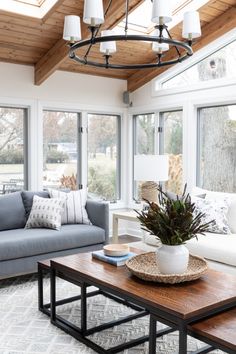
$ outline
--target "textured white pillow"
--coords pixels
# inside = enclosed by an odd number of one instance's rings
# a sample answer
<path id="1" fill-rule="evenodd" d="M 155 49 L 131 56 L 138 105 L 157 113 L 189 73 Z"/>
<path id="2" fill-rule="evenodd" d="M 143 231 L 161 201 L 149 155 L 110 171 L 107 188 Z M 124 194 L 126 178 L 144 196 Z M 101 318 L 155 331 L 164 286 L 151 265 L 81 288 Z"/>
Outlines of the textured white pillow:
<path id="1" fill-rule="evenodd" d="M 91 224 L 90 220 L 89 220 L 87 212 L 85 208 L 86 203 L 87 199 L 87 192 L 85 189 L 81 189 L 76 191 L 71 191 L 68 193 L 57 190 L 51 189 L 49 189 L 49 194 L 51 198 L 60 198 L 65 201 L 64 207 L 64 211 L 62 215 L 62 224 Z"/>
<path id="2" fill-rule="evenodd" d="M 222 200 L 226 200 L 228 204 L 229 208 L 228 210 L 227 217 L 228 223 L 230 227 L 230 229 L 232 233 L 236 233 L 236 193 L 230 193 L 216 192 L 208 191 L 206 195 L 206 199 L 211 200 L 219 201 Z"/>
<path id="3" fill-rule="evenodd" d="M 205 218 L 204 216 L 201 222 L 206 223 L 213 220 L 212 224 L 210 224 L 209 229 L 208 231 L 214 233 L 227 234 L 231 234 L 230 228 L 228 224 L 227 217 L 226 217 L 228 210 L 228 205 L 226 201 L 222 200 L 217 201 L 215 200 L 208 200 L 200 198 L 194 198 L 190 198 L 193 200 L 191 201 L 195 203 L 195 214 L 201 212 L 205 214 Z"/>
<path id="4" fill-rule="evenodd" d="M 33 203 L 31 211 L 25 227 L 26 228 L 48 228 L 58 230 L 60 230 L 61 226 L 61 218 L 64 208 L 64 200 L 56 198 L 52 199 L 46 198 L 42 198 L 36 195 L 35 195 L 33 199 Z"/>

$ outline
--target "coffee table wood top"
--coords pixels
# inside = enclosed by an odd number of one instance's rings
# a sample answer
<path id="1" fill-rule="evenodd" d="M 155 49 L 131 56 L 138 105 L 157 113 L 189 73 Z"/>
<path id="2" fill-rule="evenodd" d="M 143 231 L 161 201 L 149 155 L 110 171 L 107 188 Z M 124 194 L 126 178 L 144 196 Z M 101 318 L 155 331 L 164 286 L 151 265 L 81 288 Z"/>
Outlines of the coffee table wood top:
<path id="1" fill-rule="evenodd" d="M 236 351 L 236 338 L 235 334 L 236 324 L 236 308 L 234 308 L 209 318 L 201 321 L 189 326 L 189 329 L 195 333 L 200 335 L 226 347 Z"/>
<path id="2" fill-rule="evenodd" d="M 179 318 L 189 320 L 212 310 L 224 307 L 226 305 L 236 304 L 236 277 L 231 275 L 209 269 L 206 274 L 199 279 L 192 282 L 188 282 L 174 285 L 147 282 L 132 276 L 125 266 L 117 267 L 93 258 L 91 252 L 77 254 L 54 259 L 51 264 L 58 270 L 65 271 L 76 277 L 77 274 L 81 280 L 82 279 L 96 286 L 100 285 L 119 292 L 121 297 L 121 294 L 130 296 L 138 301 L 148 308 L 152 308 L 152 313 L 155 312 L 155 307 Z M 131 251 L 139 254 L 144 252 L 131 247 Z"/>

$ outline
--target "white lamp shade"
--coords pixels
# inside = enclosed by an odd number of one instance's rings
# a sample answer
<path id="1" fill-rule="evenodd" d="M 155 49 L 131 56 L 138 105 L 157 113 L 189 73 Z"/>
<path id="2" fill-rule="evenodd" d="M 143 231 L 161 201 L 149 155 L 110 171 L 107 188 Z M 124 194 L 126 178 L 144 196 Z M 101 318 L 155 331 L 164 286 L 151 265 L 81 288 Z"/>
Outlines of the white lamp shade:
<path id="1" fill-rule="evenodd" d="M 163 43 L 153 42 L 152 45 L 152 50 L 155 52 L 160 52 L 158 53 L 169 50 L 169 44 L 167 43 Z M 158 29 L 156 29 L 153 34 L 155 36 L 159 37 L 159 33 L 160 33 Z"/>
<path id="2" fill-rule="evenodd" d="M 100 52 L 109 55 L 116 52 L 116 42 L 114 41 L 110 41 L 106 42 L 102 42 L 100 45 Z M 111 30 L 105 30 L 101 32 L 101 36 L 109 36 L 114 35 L 114 32 Z"/>
<path id="3" fill-rule="evenodd" d="M 166 181 L 168 180 L 169 160 L 168 155 L 135 155 L 134 158 L 134 180 L 141 181 Z"/>
<path id="4" fill-rule="evenodd" d="M 182 34 L 183 38 L 189 38 L 187 39 L 197 38 L 201 36 L 201 28 L 199 14 L 197 11 L 189 11 L 184 14 L 183 27 Z"/>
<path id="5" fill-rule="evenodd" d="M 104 19 L 103 2 L 102 0 L 85 0 L 84 3 L 84 9 L 83 22 L 88 24 L 92 26 L 95 26 L 104 23 Z"/>
<path id="6" fill-rule="evenodd" d="M 67 16 L 65 16 L 64 24 L 63 39 L 67 41 L 76 41 L 81 40 L 81 35 L 80 18 L 79 16 L 69 15 Z"/>
<path id="7" fill-rule="evenodd" d="M 172 19 L 172 0 L 153 0 L 152 15 L 151 21 L 154 23 L 160 24 L 164 24 L 170 22 Z"/>

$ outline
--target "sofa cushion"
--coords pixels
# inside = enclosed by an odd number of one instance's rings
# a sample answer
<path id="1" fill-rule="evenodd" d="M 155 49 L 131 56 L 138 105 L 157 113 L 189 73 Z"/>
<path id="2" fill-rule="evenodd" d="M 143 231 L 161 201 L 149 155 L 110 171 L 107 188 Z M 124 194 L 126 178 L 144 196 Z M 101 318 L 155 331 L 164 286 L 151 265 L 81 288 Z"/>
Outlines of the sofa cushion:
<path id="1" fill-rule="evenodd" d="M 63 199 L 55 198 L 49 199 L 51 198 L 42 198 L 34 194 L 32 208 L 28 219 L 26 225 L 26 229 L 33 228 L 47 228 L 51 229 L 60 230 L 61 226 L 61 220 L 65 202 Z"/>
<path id="2" fill-rule="evenodd" d="M 64 211 L 62 215 L 62 224 L 90 224 L 90 220 L 89 220 L 87 212 L 85 208 L 86 203 L 87 199 L 87 191 L 84 189 L 77 190 L 75 191 L 65 192 L 53 189 L 49 189 L 49 194 L 51 198 L 60 198 L 64 200 L 65 200 L 64 209 Z"/>
<path id="3" fill-rule="evenodd" d="M 81 247 L 93 245 L 105 242 L 105 231 L 97 226 L 80 224 L 81 225 L 63 225 L 60 231 L 49 229 L 23 229 L 3 231 L 0 234 L 0 261 L 36 255 Z"/>
<path id="4" fill-rule="evenodd" d="M 23 202 L 25 210 L 26 217 L 26 221 L 27 220 L 30 214 L 31 209 L 33 204 L 33 199 L 34 195 L 36 195 L 42 198 L 49 198 L 49 193 L 45 191 L 38 192 L 28 191 L 23 191 L 22 190 L 21 195 Z"/>
<path id="5" fill-rule="evenodd" d="M 25 211 L 21 196 L 21 192 L 16 192 L 14 193 L 8 194 L 0 197 L 0 231 L 20 228 L 24 228 L 26 221 L 25 215 Z"/>
<path id="6" fill-rule="evenodd" d="M 211 260 L 223 263 L 234 266 L 236 266 L 236 258 L 235 254 L 236 246 L 236 234 L 227 235 L 227 236 L 219 234 L 206 233 L 206 235 L 198 235 L 198 242 L 195 238 L 187 242 L 186 245 L 189 250 L 191 254 L 201 256 Z"/>

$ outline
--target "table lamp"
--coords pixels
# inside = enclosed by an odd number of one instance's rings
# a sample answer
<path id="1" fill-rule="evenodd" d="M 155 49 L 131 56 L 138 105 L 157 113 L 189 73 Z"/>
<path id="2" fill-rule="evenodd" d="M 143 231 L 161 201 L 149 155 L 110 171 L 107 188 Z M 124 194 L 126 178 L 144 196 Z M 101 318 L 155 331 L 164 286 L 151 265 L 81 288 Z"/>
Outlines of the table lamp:
<path id="1" fill-rule="evenodd" d="M 134 180 L 143 182 L 141 185 L 141 200 L 145 199 L 151 202 L 157 202 L 157 186 L 158 186 L 157 182 L 167 181 L 168 179 L 169 160 L 168 155 L 134 155 Z"/>

